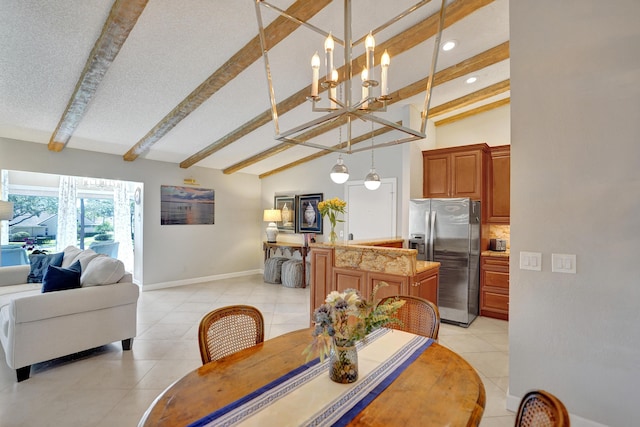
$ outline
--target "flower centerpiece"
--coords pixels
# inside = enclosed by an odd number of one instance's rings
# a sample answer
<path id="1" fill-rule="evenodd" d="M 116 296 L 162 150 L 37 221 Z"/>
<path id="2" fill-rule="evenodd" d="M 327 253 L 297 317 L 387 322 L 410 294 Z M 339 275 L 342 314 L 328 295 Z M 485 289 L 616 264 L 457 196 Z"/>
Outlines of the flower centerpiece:
<path id="1" fill-rule="evenodd" d="M 337 197 L 324 201 L 319 202 L 317 206 L 319 212 L 323 219 L 327 215 L 331 224 L 331 229 L 329 237 L 331 243 L 335 243 L 337 236 L 335 232 L 335 227 L 337 222 L 344 222 L 344 220 L 337 218 L 337 214 L 340 213 L 344 214 L 346 207 L 346 202 L 342 200 Z"/>
<path id="2" fill-rule="evenodd" d="M 314 311 L 314 320 L 315 328 L 313 332 L 314 340 L 304 351 L 309 359 L 318 354 L 321 360 L 330 355 L 330 378 L 334 381 L 341 383 L 350 383 L 356 381 L 358 376 L 357 362 L 356 341 L 366 338 L 367 334 L 380 327 L 400 321 L 391 316 L 406 302 L 397 298 L 381 304 L 375 298 L 378 288 L 389 284 L 381 281 L 374 289 L 370 300 L 366 300 L 361 297 L 360 292 L 354 289 L 348 289 L 343 292 L 334 291 L 329 294 L 324 303 Z"/>

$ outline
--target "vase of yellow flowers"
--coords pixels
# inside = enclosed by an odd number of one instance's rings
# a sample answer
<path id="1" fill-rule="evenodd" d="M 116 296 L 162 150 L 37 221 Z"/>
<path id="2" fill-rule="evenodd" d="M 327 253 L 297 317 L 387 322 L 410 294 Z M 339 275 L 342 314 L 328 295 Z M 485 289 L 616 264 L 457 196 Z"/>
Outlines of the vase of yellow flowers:
<path id="1" fill-rule="evenodd" d="M 346 202 L 336 197 L 331 199 L 324 201 L 319 202 L 317 206 L 319 212 L 322 218 L 328 216 L 331 226 L 329 237 L 331 243 L 335 243 L 337 239 L 337 236 L 335 232 L 335 227 L 337 222 L 344 222 L 344 220 L 338 218 L 337 216 L 339 213 L 344 214 L 346 211 Z"/>
<path id="2" fill-rule="evenodd" d="M 395 298 L 380 305 L 375 296 L 379 287 L 388 286 L 386 282 L 380 282 L 374 289 L 371 297 L 368 301 L 362 298 L 360 292 L 354 289 L 348 289 L 343 292 L 334 291 L 329 294 L 324 303 L 314 311 L 314 320 L 315 328 L 313 332 L 314 341 L 304 350 L 308 359 L 318 354 L 322 360 L 329 355 L 329 375 L 332 380 L 338 383 L 351 383 L 356 381 L 358 377 L 358 364 L 356 342 L 366 337 L 369 333 L 378 328 L 399 321 L 392 316 L 406 301 Z"/>

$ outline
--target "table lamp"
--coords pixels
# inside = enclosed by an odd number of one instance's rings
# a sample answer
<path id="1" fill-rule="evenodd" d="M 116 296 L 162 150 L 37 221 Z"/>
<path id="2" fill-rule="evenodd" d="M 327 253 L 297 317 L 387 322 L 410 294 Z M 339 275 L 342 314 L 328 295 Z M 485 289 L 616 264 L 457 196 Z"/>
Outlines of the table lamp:
<path id="1" fill-rule="evenodd" d="M 278 233 L 278 229 L 276 223 L 282 220 L 281 211 L 277 209 L 265 209 L 264 211 L 263 220 L 266 222 L 270 222 L 266 228 L 267 242 L 271 243 L 275 243 Z"/>

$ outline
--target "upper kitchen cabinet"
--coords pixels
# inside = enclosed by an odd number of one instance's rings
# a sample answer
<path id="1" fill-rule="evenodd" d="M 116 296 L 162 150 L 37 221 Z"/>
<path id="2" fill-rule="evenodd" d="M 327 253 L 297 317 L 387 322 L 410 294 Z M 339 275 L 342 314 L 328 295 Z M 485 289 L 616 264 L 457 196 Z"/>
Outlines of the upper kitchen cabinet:
<path id="1" fill-rule="evenodd" d="M 491 147 L 490 154 L 491 159 L 488 176 L 487 213 L 487 222 L 497 224 L 510 224 L 510 145 L 501 146 Z"/>
<path id="2" fill-rule="evenodd" d="M 487 167 L 489 159 L 489 146 L 484 144 L 471 145 L 423 151 L 424 172 L 423 185 L 423 193 L 425 198 L 445 198 L 466 197 L 476 200 L 483 200 Z"/>

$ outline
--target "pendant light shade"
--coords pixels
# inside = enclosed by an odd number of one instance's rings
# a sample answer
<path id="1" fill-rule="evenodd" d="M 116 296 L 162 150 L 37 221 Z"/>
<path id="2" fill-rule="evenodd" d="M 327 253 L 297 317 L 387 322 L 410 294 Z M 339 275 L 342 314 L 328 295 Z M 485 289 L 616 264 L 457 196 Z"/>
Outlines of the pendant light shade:
<path id="1" fill-rule="evenodd" d="M 346 165 L 344 165 L 342 157 L 340 156 L 335 164 L 331 170 L 330 175 L 331 179 L 334 183 L 341 184 L 345 183 L 349 177 L 349 173 L 348 169 Z"/>
<path id="2" fill-rule="evenodd" d="M 376 168 L 371 168 L 369 173 L 366 175 L 364 184 L 367 189 L 371 190 L 375 190 L 379 188 L 381 184 L 380 178 L 375 169 Z"/>

